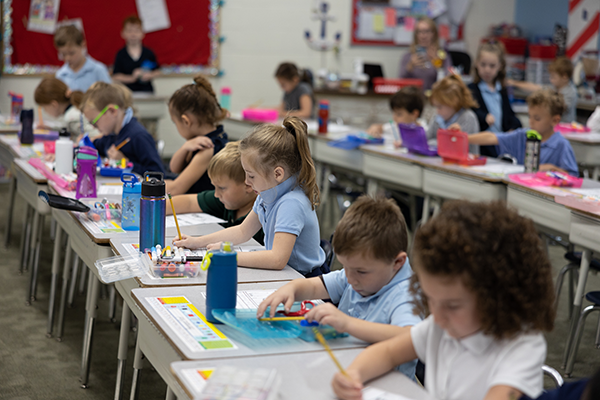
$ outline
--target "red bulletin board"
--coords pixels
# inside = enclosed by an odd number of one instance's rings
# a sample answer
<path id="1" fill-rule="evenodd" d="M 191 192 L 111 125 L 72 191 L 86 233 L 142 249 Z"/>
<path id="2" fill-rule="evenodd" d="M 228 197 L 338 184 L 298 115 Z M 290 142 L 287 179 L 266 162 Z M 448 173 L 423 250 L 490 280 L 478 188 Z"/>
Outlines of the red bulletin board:
<path id="1" fill-rule="evenodd" d="M 167 6 L 171 23 L 171 28 L 145 34 L 144 45 L 152 49 L 161 65 L 186 64 L 205 65 L 209 63 L 211 52 L 211 41 L 209 35 L 210 0 L 167 0 Z M 58 20 L 82 18 L 89 55 L 107 65 L 113 65 L 116 52 L 126 44 L 120 35 L 123 20 L 129 15 L 137 15 L 136 0 L 104 0 L 97 2 L 86 0 L 61 0 L 59 11 Z M 27 0 L 12 0 L 13 33 L 11 42 L 13 49 L 11 64 L 34 64 L 59 66 L 63 64 L 58 58 L 52 35 L 28 31 L 26 27 L 31 2 Z"/>

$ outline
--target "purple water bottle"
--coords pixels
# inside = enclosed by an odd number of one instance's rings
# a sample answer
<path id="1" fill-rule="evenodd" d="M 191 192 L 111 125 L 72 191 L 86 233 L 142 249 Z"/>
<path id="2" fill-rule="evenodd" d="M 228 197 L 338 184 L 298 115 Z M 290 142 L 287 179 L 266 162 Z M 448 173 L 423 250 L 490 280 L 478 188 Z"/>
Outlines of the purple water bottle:
<path id="1" fill-rule="evenodd" d="M 85 198 L 93 198 L 97 197 L 96 190 L 96 169 L 98 153 L 96 149 L 84 146 L 78 149 L 76 160 L 77 183 L 76 190 L 76 199 Z"/>
<path id="2" fill-rule="evenodd" d="M 21 110 L 20 115 L 20 120 L 22 124 L 21 134 L 20 138 L 21 144 L 33 144 L 34 140 L 33 125 L 34 114 L 33 113 L 33 109 L 29 109 L 25 110 Z"/>

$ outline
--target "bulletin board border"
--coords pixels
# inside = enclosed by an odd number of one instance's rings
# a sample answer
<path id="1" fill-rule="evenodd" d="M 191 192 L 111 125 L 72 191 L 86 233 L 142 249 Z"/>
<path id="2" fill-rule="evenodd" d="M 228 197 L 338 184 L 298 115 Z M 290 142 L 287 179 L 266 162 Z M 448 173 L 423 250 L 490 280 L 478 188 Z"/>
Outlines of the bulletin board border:
<path id="1" fill-rule="evenodd" d="M 220 68 L 220 44 L 224 39 L 220 36 L 221 8 L 224 4 L 223 0 L 209 0 L 209 34 L 211 51 L 208 64 L 206 65 L 187 64 L 183 65 L 169 65 L 161 66 L 160 70 L 162 75 L 169 76 L 182 76 L 200 74 L 212 76 L 219 76 L 223 74 Z M 25 64 L 12 64 L 11 60 L 13 51 L 11 43 L 13 33 L 12 4 L 13 0 L 0 0 L 2 15 L 2 71 L 3 75 L 15 75 L 20 76 L 54 74 L 60 67 L 51 65 Z"/>

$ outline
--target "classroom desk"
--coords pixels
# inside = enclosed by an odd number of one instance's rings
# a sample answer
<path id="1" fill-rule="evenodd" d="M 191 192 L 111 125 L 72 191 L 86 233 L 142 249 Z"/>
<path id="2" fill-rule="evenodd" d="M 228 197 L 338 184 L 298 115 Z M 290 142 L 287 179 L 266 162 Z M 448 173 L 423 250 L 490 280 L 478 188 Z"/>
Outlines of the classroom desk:
<path id="1" fill-rule="evenodd" d="M 252 369 L 257 368 L 276 369 L 281 380 L 277 398 L 284 400 L 327 400 L 336 398 L 330 384 L 337 369 L 326 352 L 313 353 L 308 357 L 302 354 L 263 356 L 259 358 L 241 358 L 233 360 L 191 361 L 179 361 L 171 364 L 171 370 L 184 393 L 177 394 L 179 400 L 197 398 L 199 392 L 193 383 L 196 379 L 191 378 L 197 369 L 211 369 L 226 366 L 232 366 L 242 369 Z M 393 371 L 368 383 L 368 387 L 376 388 L 391 393 L 401 395 L 413 400 L 432 400 L 431 396 L 421 387 L 400 372 Z M 336 350 L 335 355 L 343 366 L 348 366 L 363 349 Z"/>
<path id="2" fill-rule="evenodd" d="M 22 237 L 21 242 L 21 254 L 20 271 L 23 271 L 24 266 L 27 266 L 30 271 L 30 278 L 28 294 L 26 300 L 29 305 L 31 301 L 35 301 L 37 285 L 38 266 L 45 218 L 50 214 L 50 207 L 38 197 L 38 191 L 48 191 L 47 180 L 38 170 L 23 159 L 15 159 L 13 166 L 14 175 L 17 182 L 17 191 L 26 203 L 27 205 L 24 216 Z"/>
<path id="3" fill-rule="evenodd" d="M 573 312 L 571 320 L 571 326 L 565 348 L 562 367 L 566 368 L 565 373 L 568 377 L 572 372 L 576 355 L 574 350 L 578 347 L 576 343 L 580 338 L 576 338 L 577 325 L 581 311 L 583 299 L 592 256 L 592 252 L 600 252 L 600 214 L 583 211 L 575 208 L 571 208 L 571 212 L 569 240 L 572 244 L 581 246 L 583 249 L 576 292 L 573 303 Z"/>
<path id="4" fill-rule="evenodd" d="M 600 177 L 600 133 L 592 133 L 582 134 L 572 133 L 570 134 L 563 134 L 564 137 L 569 140 L 574 152 L 578 164 L 588 165 L 593 167 L 593 171 L 592 178 L 597 181 Z"/>
<path id="5" fill-rule="evenodd" d="M 169 370 L 172 362 L 184 360 L 204 360 L 235 359 L 239 357 L 255 357 L 267 355 L 276 355 L 323 352 L 322 346 L 317 342 L 305 342 L 299 339 L 292 339 L 270 340 L 266 345 L 264 341 L 249 338 L 224 325 L 218 325 L 218 329 L 230 339 L 239 348 L 220 350 L 200 351 L 189 348 L 170 325 L 150 304 L 150 298 L 170 296 L 186 296 L 201 313 L 205 313 L 205 300 L 202 294 L 206 287 L 176 287 L 174 288 L 147 288 L 133 289 L 131 294 L 138 307 L 132 311 L 139 317 L 138 344 L 140 349 L 172 390 L 176 392 L 180 391 L 179 385 Z M 347 337 L 328 342 L 333 350 L 364 348 L 367 344 L 352 337 Z M 283 286 L 283 283 L 238 284 L 238 291 L 268 289 L 273 290 Z"/>
<path id="6" fill-rule="evenodd" d="M 201 271 L 198 277 L 189 279 L 178 279 L 170 280 L 156 279 L 147 275 L 130 279 L 115 282 L 115 287 L 123 299 L 123 304 L 119 342 L 117 376 L 115 391 L 115 399 L 122 399 L 122 389 L 127 357 L 130 311 L 137 308 L 131 296 L 131 290 L 137 288 L 162 287 L 201 286 L 206 285 L 206 272 Z M 303 277 L 299 273 L 287 265 L 282 271 L 276 271 L 238 267 L 238 280 L 239 284 L 267 282 L 284 282 Z M 181 227 L 183 233 L 191 235 L 206 235 L 224 229 L 216 224 L 205 224 L 193 227 L 187 226 Z M 124 238 L 119 237 L 111 240 L 110 244 L 115 254 L 120 255 L 128 254 L 127 248 L 131 243 L 138 242 L 130 237 Z M 168 229 L 166 242 L 170 243 L 177 233 Z M 252 239 L 245 244 L 253 246 L 259 244 Z"/>
<path id="7" fill-rule="evenodd" d="M 570 212 L 568 208 L 560 204 L 555 202 L 554 197 L 568 194 L 568 188 L 544 187 L 529 187 L 507 180 L 507 202 L 518 210 L 520 214 L 532 219 L 540 229 L 549 233 L 561 236 L 569 235 L 571 218 Z M 581 188 L 586 189 L 600 188 L 600 182 L 585 178 Z"/>

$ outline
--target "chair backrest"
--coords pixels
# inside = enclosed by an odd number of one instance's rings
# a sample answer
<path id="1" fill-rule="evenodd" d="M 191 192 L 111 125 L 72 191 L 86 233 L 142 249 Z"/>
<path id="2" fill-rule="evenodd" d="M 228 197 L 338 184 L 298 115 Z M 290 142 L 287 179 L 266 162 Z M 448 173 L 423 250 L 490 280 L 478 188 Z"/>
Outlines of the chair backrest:
<path id="1" fill-rule="evenodd" d="M 561 387 L 564 383 L 564 381 L 561 375 L 558 371 L 551 367 L 547 365 L 543 365 L 542 368 L 544 375 L 545 375 L 551 378 L 555 384 L 556 388 L 557 388 Z"/>
<path id="2" fill-rule="evenodd" d="M 462 67 L 462 73 L 466 75 L 470 74 L 471 68 L 471 59 L 470 55 L 464 52 L 454 51 L 447 51 L 451 58 L 452 65 L 456 67 Z"/>

